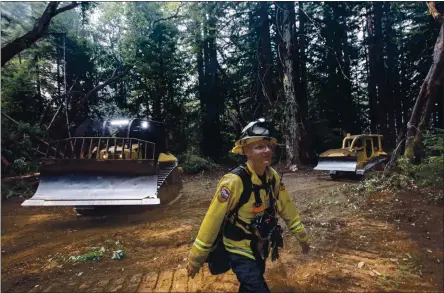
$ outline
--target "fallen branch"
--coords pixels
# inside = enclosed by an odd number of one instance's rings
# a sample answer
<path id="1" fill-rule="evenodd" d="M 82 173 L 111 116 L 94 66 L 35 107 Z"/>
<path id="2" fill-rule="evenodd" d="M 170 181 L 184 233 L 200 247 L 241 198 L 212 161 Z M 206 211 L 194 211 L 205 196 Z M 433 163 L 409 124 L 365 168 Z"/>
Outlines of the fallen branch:
<path id="1" fill-rule="evenodd" d="M 85 95 L 82 99 L 77 102 L 73 108 L 76 109 L 80 108 L 83 104 L 87 102 L 90 97 L 108 85 L 114 82 L 119 79 L 125 75 L 126 75 L 127 71 L 123 71 L 122 73 L 118 74 L 116 73 L 119 71 L 120 67 L 119 67 L 114 70 L 114 71 L 112 76 L 102 84 L 98 85 L 86 94 Z"/>
<path id="2" fill-rule="evenodd" d="M 22 176 L 7 177 L 3 179 L 2 178 L 2 183 L 7 183 L 19 180 L 32 179 L 40 176 L 40 173 L 32 173 L 34 174 L 20 175 Z"/>
<path id="3" fill-rule="evenodd" d="M 397 152 L 402 143 L 405 139 L 404 137 L 398 144 L 398 145 L 395 149 L 392 155 L 388 164 L 387 163 L 384 169 L 384 174 L 388 169 L 392 164 L 393 164 L 394 160 L 396 157 Z"/>
<path id="4" fill-rule="evenodd" d="M 55 119 L 62 107 L 63 107 L 63 103 L 61 103 L 58 109 L 54 115 L 49 125 L 48 124 L 47 130 L 49 130 Z M 76 77 L 72 85 L 69 90 L 64 96 L 65 100 L 66 98 L 66 97 L 70 95 L 75 84 L 76 84 L 77 79 Z M 66 106 L 67 108 L 67 103 Z"/>
<path id="5" fill-rule="evenodd" d="M 41 138 L 33 134 L 29 133 L 27 134 L 29 134 L 31 138 L 33 138 L 39 142 L 49 147 L 50 147 L 49 143 L 45 141 Z M 2 112 L 0 113 L 3 115 L 13 122 L 18 125 L 20 125 L 21 124 L 8 115 Z M 58 153 L 63 159 L 64 155 L 63 153 L 59 151 Z M 52 150 L 58 152 L 56 151 L 58 150 L 53 147 L 51 147 Z"/>

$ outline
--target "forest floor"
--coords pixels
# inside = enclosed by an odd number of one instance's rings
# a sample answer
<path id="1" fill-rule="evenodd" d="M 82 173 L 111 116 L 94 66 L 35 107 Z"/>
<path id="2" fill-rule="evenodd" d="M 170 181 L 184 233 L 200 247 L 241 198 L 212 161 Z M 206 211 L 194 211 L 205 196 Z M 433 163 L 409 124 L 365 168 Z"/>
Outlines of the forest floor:
<path id="1" fill-rule="evenodd" d="M 171 205 L 155 207 L 136 215 L 120 215 L 94 218 L 77 216 L 71 208 L 20 207 L 22 200 L 3 201 L 1 208 L 1 230 L 2 292 L 98 292 L 102 291 L 111 292 L 238 292 L 238 283 L 232 272 L 212 277 L 206 266 L 195 279 L 188 279 L 185 268 L 187 255 L 199 228 L 221 174 L 185 176 L 181 197 Z M 302 218 L 312 238 L 312 249 L 309 255 L 302 255 L 296 240 L 285 229 L 284 244 L 280 259 L 274 262 L 268 261 L 265 276 L 272 292 L 358 292 L 394 291 L 409 292 L 443 292 L 443 203 L 430 200 L 427 196 L 410 192 L 401 192 L 394 194 L 374 194 L 368 197 L 349 196 L 345 194 L 331 194 L 345 181 L 332 181 L 327 175 L 306 171 L 299 171 L 295 173 L 285 175 L 284 182 L 294 198 Z M 66 260 L 71 256 L 87 253 L 94 247 L 102 248 L 103 258 L 95 261 L 80 262 Z M 111 259 L 112 252 L 121 248 L 126 256 L 120 260 Z M 357 181 L 347 181 L 353 185 Z"/>

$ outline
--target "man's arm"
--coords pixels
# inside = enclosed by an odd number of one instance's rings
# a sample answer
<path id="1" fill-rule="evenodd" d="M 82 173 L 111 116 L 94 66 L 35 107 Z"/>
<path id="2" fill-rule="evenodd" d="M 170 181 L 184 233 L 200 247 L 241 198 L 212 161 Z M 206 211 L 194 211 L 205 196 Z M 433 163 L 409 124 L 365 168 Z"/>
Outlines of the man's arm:
<path id="1" fill-rule="evenodd" d="M 219 182 L 217 188 L 215 195 L 214 195 L 208 210 L 204 218 L 197 236 L 190 251 L 189 260 L 189 264 L 198 269 L 202 267 L 218 234 L 224 219 L 227 212 L 233 208 L 237 201 L 242 187 L 239 183 L 240 179 L 237 175 L 231 174 L 225 174 Z"/>
<path id="2" fill-rule="evenodd" d="M 278 198 L 277 202 L 278 212 L 286 224 L 289 229 L 296 237 L 300 243 L 304 243 L 308 241 L 308 236 L 306 232 L 305 228 L 301 220 L 297 209 L 295 204 L 287 190 L 283 184 L 281 184 L 279 178 L 277 181 L 277 190 Z"/>

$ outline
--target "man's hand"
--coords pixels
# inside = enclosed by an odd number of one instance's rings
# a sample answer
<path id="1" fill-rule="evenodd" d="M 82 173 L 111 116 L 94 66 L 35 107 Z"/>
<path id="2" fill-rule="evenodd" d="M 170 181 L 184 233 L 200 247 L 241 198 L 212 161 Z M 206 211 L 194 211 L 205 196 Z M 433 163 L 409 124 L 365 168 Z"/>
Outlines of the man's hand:
<path id="1" fill-rule="evenodd" d="M 201 269 L 194 266 L 190 263 L 188 263 L 187 268 L 187 270 L 188 276 L 192 278 L 192 280 L 199 271 Z"/>
<path id="2" fill-rule="evenodd" d="M 304 254 L 308 254 L 308 253 L 310 250 L 310 246 L 308 242 L 309 241 L 303 241 L 305 242 L 300 242 L 301 247 L 302 249 L 302 253 Z"/>

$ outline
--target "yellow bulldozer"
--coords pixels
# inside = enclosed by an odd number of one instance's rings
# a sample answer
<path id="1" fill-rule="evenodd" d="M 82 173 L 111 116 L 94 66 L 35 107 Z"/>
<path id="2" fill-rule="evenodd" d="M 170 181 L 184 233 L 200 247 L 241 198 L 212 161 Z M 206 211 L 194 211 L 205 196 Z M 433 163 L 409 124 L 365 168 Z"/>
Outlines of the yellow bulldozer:
<path id="1" fill-rule="evenodd" d="M 88 215 L 95 214 L 100 210 L 115 207 L 156 205 L 166 203 L 177 197 L 181 188 L 181 176 L 177 158 L 167 151 L 167 137 L 164 123 L 143 119 L 135 118 L 114 120 L 96 121 L 88 119 L 78 127 L 73 137 L 54 141 L 48 144 L 45 157 L 40 167 L 40 182 L 36 192 L 33 197 L 23 202 L 21 206 L 73 206 L 79 215 Z"/>
<path id="2" fill-rule="evenodd" d="M 387 153 L 383 151 L 382 144 L 383 136 L 378 134 L 367 134 L 351 135 L 348 133 L 344 138 L 342 144 L 342 148 L 338 149 L 331 149 L 324 152 L 319 156 L 318 164 L 313 170 L 323 170 L 330 171 L 330 177 L 333 179 L 337 179 L 343 175 L 352 174 L 362 177 L 367 171 L 383 167 L 388 157 Z"/>

